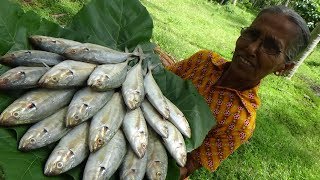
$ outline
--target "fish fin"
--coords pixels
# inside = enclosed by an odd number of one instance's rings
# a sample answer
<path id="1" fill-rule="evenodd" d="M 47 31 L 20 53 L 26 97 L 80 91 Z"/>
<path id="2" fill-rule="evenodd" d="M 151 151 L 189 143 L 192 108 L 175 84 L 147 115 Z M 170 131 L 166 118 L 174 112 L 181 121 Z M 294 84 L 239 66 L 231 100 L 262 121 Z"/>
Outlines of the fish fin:
<path id="1" fill-rule="evenodd" d="M 129 53 L 129 50 L 126 46 L 125 49 L 125 53 Z"/>
<path id="2" fill-rule="evenodd" d="M 150 70 L 150 72 L 157 67 L 163 65 L 161 63 L 153 64 L 152 65 L 150 61 L 148 61 L 147 65 L 148 73 Z"/>
<path id="3" fill-rule="evenodd" d="M 51 68 L 44 62 L 41 63 L 46 67 L 47 71 L 48 70 Z"/>
<path id="4" fill-rule="evenodd" d="M 138 45 L 134 50 L 132 53 L 133 55 L 139 57 L 140 60 L 142 60 L 146 59 L 149 55 L 143 53 L 143 51 L 141 47 L 141 45 Z"/>

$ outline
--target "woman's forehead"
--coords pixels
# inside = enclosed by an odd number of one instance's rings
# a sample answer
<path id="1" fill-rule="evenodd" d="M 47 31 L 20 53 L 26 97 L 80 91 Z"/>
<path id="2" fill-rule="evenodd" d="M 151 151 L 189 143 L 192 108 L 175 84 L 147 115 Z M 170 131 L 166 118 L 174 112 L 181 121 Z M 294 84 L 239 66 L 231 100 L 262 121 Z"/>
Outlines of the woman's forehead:
<path id="1" fill-rule="evenodd" d="M 285 44 L 289 44 L 290 43 L 297 38 L 298 30 L 299 30 L 297 25 L 291 21 L 289 19 L 286 15 L 281 14 L 277 14 L 265 13 L 263 14 L 262 14 L 254 20 L 250 27 L 257 29 L 262 33 L 268 34 L 273 36 L 277 38 Z"/>

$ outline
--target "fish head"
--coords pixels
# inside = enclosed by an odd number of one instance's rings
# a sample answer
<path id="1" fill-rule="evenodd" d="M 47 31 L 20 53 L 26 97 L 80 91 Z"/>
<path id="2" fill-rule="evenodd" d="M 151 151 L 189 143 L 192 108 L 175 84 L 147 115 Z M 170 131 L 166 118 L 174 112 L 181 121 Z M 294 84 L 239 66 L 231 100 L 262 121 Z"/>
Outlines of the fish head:
<path id="1" fill-rule="evenodd" d="M 66 126 L 69 127 L 73 127 L 88 119 L 89 117 L 89 112 L 91 109 L 91 108 L 88 104 L 84 103 L 77 106 L 73 106 L 68 109 L 68 112 L 66 118 Z"/>
<path id="2" fill-rule="evenodd" d="M 16 84 L 21 84 L 25 81 L 26 77 L 26 73 L 23 71 L 17 71 L 9 73 L 6 75 L 1 77 L 3 78 L 0 78 L 0 86 L 5 87 L 9 85 Z"/>
<path id="3" fill-rule="evenodd" d="M 153 161 L 149 163 L 148 162 L 148 167 L 147 167 L 149 171 L 150 180 L 151 179 L 157 180 L 161 180 L 165 179 L 166 175 L 166 167 L 164 166 L 168 166 L 163 162 L 158 160 L 155 160 Z"/>
<path id="4" fill-rule="evenodd" d="M 84 174 L 83 180 L 84 179 L 89 179 L 96 180 L 103 179 L 107 179 L 107 168 L 103 166 L 99 165 L 101 166 L 98 166 L 94 168 L 90 168 L 90 170 L 86 171 Z"/>
<path id="5" fill-rule="evenodd" d="M 75 157 L 74 152 L 68 149 L 59 149 L 56 151 L 54 150 L 52 154 L 50 156 L 46 163 L 44 173 L 46 175 L 56 175 L 60 174 L 73 167 L 73 165 L 75 161 Z"/>
<path id="6" fill-rule="evenodd" d="M 138 145 L 136 150 L 135 151 L 135 152 L 141 160 L 141 158 L 145 155 L 147 149 L 147 145 L 148 141 L 147 142 L 148 137 L 147 133 L 145 131 L 141 130 L 136 136 L 135 138 L 135 142 L 138 142 Z"/>
<path id="7" fill-rule="evenodd" d="M 17 56 L 13 53 L 8 53 L 6 54 L 0 58 L 1 62 L 5 64 L 10 64 L 10 62 L 12 62 Z"/>
<path id="8" fill-rule="evenodd" d="M 107 138 L 108 138 L 107 135 L 110 134 L 110 130 L 107 126 L 103 126 L 103 127 L 98 128 L 92 131 L 92 133 L 90 132 L 89 148 L 90 152 L 94 152 L 101 148 L 105 143 Z"/>
<path id="9" fill-rule="evenodd" d="M 36 35 L 34 35 L 29 38 L 29 39 L 32 44 L 42 44 L 46 41 L 45 40 L 44 36 Z"/>
<path id="10" fill-rule="evenodd" d="M 11 104 L 14 106 L 9 106 L 8 108 L 4 110 L 0 116 L 0 124 L 3 125 L 8 126 L 20 124 L 23 124 L 23 122 L 28 120 L 29 118 L 33 116 L 37 109 L 36 105 L 32 102 L 27 102 L 25 101 L 23 102 Z"/>
<path id="11" fill-rule="evenodd" d="M 177 159 L 178 160 L 177 163 L 182 167 L 184 167 L 186 163 L 187 159 L 187 156 L 185 146 L 183 143 L 176 143 L 179 145 L 174 149 L 176 149 Z"/>
<path id="12" fill-rule="evenodd" d="M 59 85 L 66 85 L 73 79 L 74 75 L 72 71 L 68 69 L 59 69 L 50 73 L 50 75 L 43 77 L 45 78 L 41 80 L 38 82 L 42 85 L 46 87 L 46 86 L 53 87 Z"/>
<path id="13" fill-rule="evenodd" d="M 93 80 L 92 78 L 91 87 L 98 89 L 104 89 L 106 82 L 110 79 L 108 75 L 104 74 L 100 74 L 102 75 L 96 76 Z"/>
<path id="14" fill-rule="evenodd" d="M 43 128 L 45 129 L 27 131 L 21 139 L 19 145 L 19 150 L 28 151 L 39 147 L 42 145 L 39 142 L 39 140 L 44 139 L 46 139 L 46 136 L 48 136 L 48 132 L 47 129 Z"/>
<path id="15" fill-rule="evenodd" d="M 120 179 L 136 179 L 138 171 L 140 170 L 138 169 L 137 169 L 132 168 L 125 170 L 121 176 Z"/>
<path id="16" fill-rule="evenodd" d="M 141 103 L 143 99 L 142 92 L 138 90 L 131 90 L 133 91 L 128 91 L 126 94 L 127 99 L 126 103 L 130 110 L 131 108 L 131 110 L 137 108 Z"/>

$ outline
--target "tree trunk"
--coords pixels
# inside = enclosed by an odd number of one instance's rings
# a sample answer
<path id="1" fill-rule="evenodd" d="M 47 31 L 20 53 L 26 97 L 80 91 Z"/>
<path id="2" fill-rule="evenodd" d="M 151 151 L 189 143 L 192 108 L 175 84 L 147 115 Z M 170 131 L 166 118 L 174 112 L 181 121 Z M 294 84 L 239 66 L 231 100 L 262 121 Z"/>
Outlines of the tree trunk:
<path id="1" fill-rule="evenodd" d="M 237 0 L 233 0 L 233 5 L 236 6 Z"/>
<path id="2" fill-rule="evenodd" d="M 291 79 L 294 74 L 295 74 L 297 70 L 303 62 L 308 56 L 315 48 L 318 43 L 319 43 L 320 39 L 320 23 L 317 23 L 316 27 L 315 27 L 311 33 L 311 37 L 309 41 L 308 45 L 305 50 L 296 57 L 296 59 L 299 59 L 296 64 L 293 68 L 289 73 L 287 77 L 289 79 Z"/>
<path id="3" fill-rule="evenodd" d="M 285 4 L 286 7 L 288 7 L 290 0 L 287 0 Z"/>

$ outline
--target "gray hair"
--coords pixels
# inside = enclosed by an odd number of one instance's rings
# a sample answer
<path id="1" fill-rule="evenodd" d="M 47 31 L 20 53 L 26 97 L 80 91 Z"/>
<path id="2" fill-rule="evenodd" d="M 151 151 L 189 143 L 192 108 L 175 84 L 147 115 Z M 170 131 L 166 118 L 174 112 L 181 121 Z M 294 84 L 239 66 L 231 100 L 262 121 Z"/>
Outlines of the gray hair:
<path id="1" fill-rule="evenodd" d="M 308 27 L 305 21 L 298 13 L 291 9 L 285 6 L 272 6 L 262 10 L 258 15 L 257 17 L 261 16 L 261 15 L 266 13 L 275 14 L 281 14 L 287 16 L 289 20 L 297 25 L 297 26 L 300 30 L 298 35 L 297 35 L 295 40 L 289 46 L 285 54 L 289 57 L 289 61 L 297 61 L 299 60 L 295 58 L 299 53 L 305 49 L 308 44 L 308 42 L 310 38 L 310 32 Z"/>

